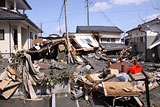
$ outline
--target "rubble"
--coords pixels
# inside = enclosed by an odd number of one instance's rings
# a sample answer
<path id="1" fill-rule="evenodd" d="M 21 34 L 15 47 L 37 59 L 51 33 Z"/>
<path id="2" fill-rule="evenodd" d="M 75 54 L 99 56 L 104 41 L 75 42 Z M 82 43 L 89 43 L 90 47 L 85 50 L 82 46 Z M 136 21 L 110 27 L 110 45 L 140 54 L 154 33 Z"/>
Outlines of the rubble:
<path id="1" fill-rule="evenodd" d="M 102 100 L 104 106 L 122 106 L 126 105 L 131 106 L 137 106 L 141 107 L 143 106 L 150 105 L 150 99 L 149 92 L 159 87 L 160 82 L 160 75 L 158 72 L 159 64 L 145 64 L 142 62 L 138 62 L 138 58 L 133 58 L 129 56 L 130 48 L 122 50 L 119 55 L 112 57 L 107 55 L 101 50 L 99 45 L 92 36 L 87 36 L 91 39 L 87 40 L 95 41 L 96 45 L 95 47 L 92 45 L 87 43 L 86 48 L 81 49 L 83 45 L 79 45 L 79 49 L 75 47 L 78 45 L 80 38 L 85 38 L 80 36 L 79 37 L 70 36 L 71 46 L 72 50 L 70 50 L 65 38 L 61 38 L 45 41 L 41 39 L 34 41 L 35 46 L 29 50 L 25 50 L 19 51 L 14 55 L 13 55 L 11 60 L 12 62 L 0 75 L 0 95 L 6 99 L 8 99 L 13 96 L 16 91 L 20 90 L 23 95 L 23 98 L 34 100 L 41 98 L 37 95 L 46 94 L 54 96 L 53 94 L 69 93 L 73 94 L 72 100 L 76 100 L 78 102 L 84 101 L 86 105 L 92 105 L 95 98 Z M 67 61 L 69 51 L 73 60 L 72 64 Z M 150 72 L 148 69 L 152 67 L 156 68 L 156 73 Z M 141 101 L 141 96 L 145 96 L 146 93 L 146 103 Z M 43 92 L 39 87 L 44 88 L 46 92 Z"/>

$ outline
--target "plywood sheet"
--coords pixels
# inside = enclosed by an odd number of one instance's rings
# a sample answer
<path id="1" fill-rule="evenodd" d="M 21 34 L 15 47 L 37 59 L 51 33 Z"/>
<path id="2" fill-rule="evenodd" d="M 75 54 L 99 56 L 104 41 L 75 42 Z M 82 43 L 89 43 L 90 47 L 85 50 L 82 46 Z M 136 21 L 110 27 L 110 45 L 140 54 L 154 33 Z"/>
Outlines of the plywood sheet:
<path id="1" fill-rule="evenodd" d="M 8 99 L 15 91 L 18 87 L 18 86 L 19 85 L 15 86 L 8 90 L 3 92 L 2 95 L 4 98 Z"/>
<path id="2" fill-rule="evenodd" d="M 8 85 L 11 80 L 5 80 L 5 79 L 1 81 L 0 84 L 0 90 L 2 90 Z"/>
<path id="3" fill-rule="evenodd" d="M 128 82 L 104 82 L 102 83 L 103 85 L 105 96 L 138 96 L 138 93 L 133 90 L 134 88 L 132 84 Z M 131 91 L 126 91 L 126 89 L 130 90 Z"/>

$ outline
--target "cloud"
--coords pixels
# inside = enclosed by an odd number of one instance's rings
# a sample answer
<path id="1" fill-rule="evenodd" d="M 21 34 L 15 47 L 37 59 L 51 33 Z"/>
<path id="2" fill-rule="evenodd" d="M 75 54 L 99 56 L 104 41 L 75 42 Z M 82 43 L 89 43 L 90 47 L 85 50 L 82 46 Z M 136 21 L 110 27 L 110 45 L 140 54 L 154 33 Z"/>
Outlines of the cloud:
<path id="1" fill-rule="evenodd" d="M 142 19 L 146 20 L 150 20 L 154 19 L 158 17 L 160 18 L 160 14 L 153 14 L 148 16 Z"/>
<path id="2" fill-rule="evenodd" d="M 115 5 L 125 5 L 134 4 L 138 5 L 144 2 L 150 1 L 148 0 L 111 0 L 109 1 Z"/>
<path id="3" fill-rule="evenodd" d="M 111 8 L 113 6 L 110 5 L 106 2 L 96 2 L 90 9 L 91 12 L 97 12 L 101 10 L 103 11 Z"/>
<path id="4" fill-rule="evenodd" d="M 65 32 L 65 25 L 61 25 L 56 28 L 56 32 L 61 33 Z"/>

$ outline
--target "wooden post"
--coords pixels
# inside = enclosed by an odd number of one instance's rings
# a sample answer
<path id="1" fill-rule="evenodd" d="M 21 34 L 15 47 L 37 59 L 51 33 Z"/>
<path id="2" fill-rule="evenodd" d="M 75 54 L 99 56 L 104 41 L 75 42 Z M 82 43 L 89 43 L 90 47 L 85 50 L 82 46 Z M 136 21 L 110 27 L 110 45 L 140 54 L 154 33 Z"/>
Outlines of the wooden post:
<path id="1" fill-rule="evenodd" d="M 111 64 L 110 65 L 110 60 L 108 60 L 108 68 L 110 68 Z"/>
<path id="2" fill-rule="evenodd" d="M 123 60 L 123 56 L 120 56 L 120 61 L 122 64 Z"/>
<path id="3" fill-rule="evenodd" d="M 125 72 L 125 65 L 123 64 L 121 64 L 121 72 Z"/>
<path id="4" fill-rule="evenodd" d="M 134 59 L 134 65 L 137 65 L 138 61 L 137 63 L 137 59 Z"/>

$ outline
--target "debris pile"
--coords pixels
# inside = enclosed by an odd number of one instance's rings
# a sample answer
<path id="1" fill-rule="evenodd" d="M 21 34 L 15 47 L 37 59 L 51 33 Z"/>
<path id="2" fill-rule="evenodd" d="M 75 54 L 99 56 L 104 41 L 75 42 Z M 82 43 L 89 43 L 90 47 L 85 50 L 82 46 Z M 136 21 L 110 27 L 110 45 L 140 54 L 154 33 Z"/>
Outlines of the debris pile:
<path id="1" fill-rule="evenodd" d="M 107 98 L 110 100 L 104 100 L 103 104 L 104 103 L 107 106 L 126 106 L 124 105 L 133 106 L 142 106 L 145 104 L 144 103 L 140 101 L 138 97 L 144 95 L 144 93 L 146 93 L 148 100 L 149 98 L 148 93 L 150 92 L 148 91 L 156 88 L 159 87 L 158 81 L 160 78 L 153 75 L 147 72 L 143 71 L 142 66 L 136 64 L 138 63 L 135 61 L 133 61 L 137 63 L 131 63 L 123 61 L 121 57 L 120 56 L 120 61 L 116 63 L 111 64 L 110 60 L 109 62 L 108 60 L 108 67 L 104 68 L 102 71 L 95 73 L 88 74 L 83 76 L 78 76 L 78 78 L 74 79 L 77 85 L 79 86 L 74 86 L 77 88 L 72 90 L 73 94 L 74 94 L 73 99 L 77 99 L 83 96 L 85 96 L 84 97 L 86 101 L 90 100 L 89 98 L 99 97 L 99 94 L 102 98 Z M 151 103 L 149 101 L 149 99 L 146 105 Z M 118 105 L 119 103 L 120 101 L 122 105 Z M 95 94 L 92 94 L 96 92 L 96 96 Z M 96 64 L 93 68 L 96 66 L 97 66 Z M 83 90 L 82 92 L 80 91 Z"/>
<path id="2" fill-rule="evenodd" d="M 1 94 L 4 98 L 8 99 L 16 90 L 19 86 L 21 90 L 22 89 L 23 92 L 28 94 L 30 98 L 34 99 L 38 98 L 37 97 L 34 90 L 32 85 L 41 84 L 42 80 L 43 81 L 44 76 L 45 75 L 36 70 L 35 69 L 32 62 L 31 57 L 31 56 L 25 53 L 23 52 L 25 51 L 20 51 L 15 54 L 15 56 L 13 56 L 11 60 L 12 60 L 12 64 L 8 66 L 5 70 L 0 76 L 0 81 Z"/>
<path id="3" fill-rule="evenodd" d="M 123 49 L 120 53 L 115 56 L 109 56 L 105 54 L 99 44 L 96 40 L 92 35 L 83 36 L 79 35 L 70 35 L 70 43 L 67 43 L 66 38 L 60 38 L 46 41 L 42 41 L 42 39 L 37 40 L 34 42 L 35 46 L 28 50 L 23 51 L 19 51 L 14 55 L 13 55 L 11 60 L 12 64 L 8 66 L 2 74 L 0 74 L 0 95 L 6 99 L 10 98 L 17 89 L 21 89 L 21 90 L 25 97 L 33 99 L 37 99 L 37 93 L 34 88 L 38 86 L 49 88 L 49 94 L 55 93 L 60 93 L 71 92 L 73 95 L 72 99 L 80 102 L 82 98 L 86 104 L 91 104 L 92 101 L 100 101 L 106 106 L 122 106 L 126 105 L 131 106 L 137 106 L 150 105 L 149 91 L 159 87 L 160 73 L 146 72 L 152 66 L 158 70 L 160 65 L 148 65 L 137 61 L 139 58 L 132 58 L 130 54 L 131 48 Z M 146 104 L 140 100 L 143 95 L 146 95 L 147 100 Z M 71 59 L 71 63 L 68 62 L 69 56 Z M 39 93 L 42 94 L 42 92 Z"/>

